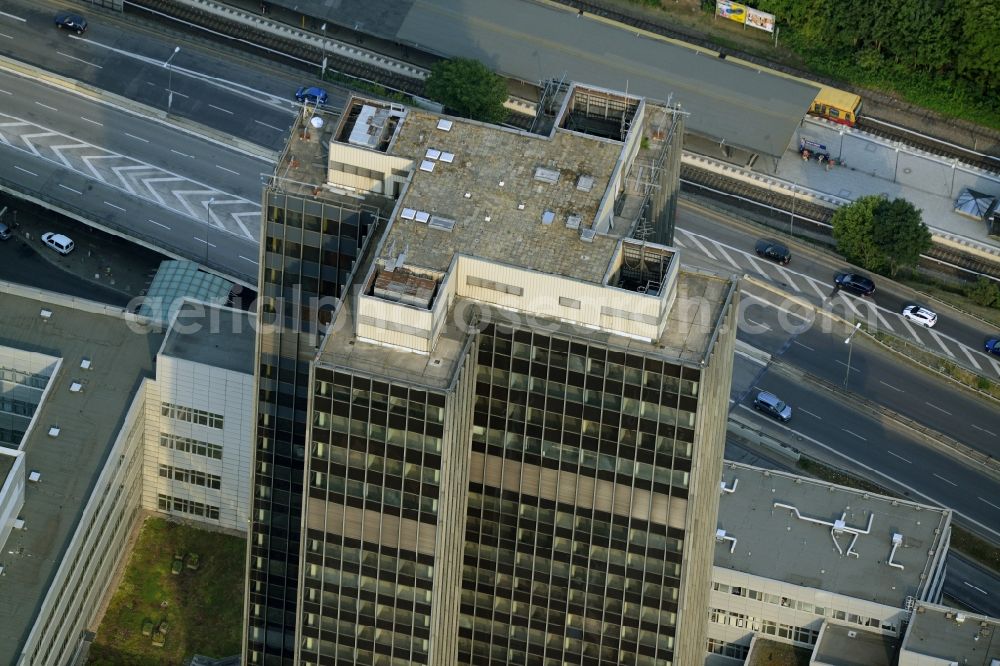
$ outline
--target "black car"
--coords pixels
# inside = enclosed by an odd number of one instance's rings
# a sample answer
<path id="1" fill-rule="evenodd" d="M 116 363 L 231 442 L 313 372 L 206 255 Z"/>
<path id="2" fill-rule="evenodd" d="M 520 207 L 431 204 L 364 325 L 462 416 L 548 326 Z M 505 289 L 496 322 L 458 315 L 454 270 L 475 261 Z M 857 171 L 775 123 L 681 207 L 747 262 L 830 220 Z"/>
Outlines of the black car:
<path id="1" fill-rule="evenodd" d="M 65 29 L 75 31 L 78 35 L 82 35 L 86 31 L 87 25 L 87 21 L 83 16 L 70 12 L 60 12 L 56 14 L 54 21 L 56 26 L 61 29 Z"/>
<path id="2" fill-rule="evenodd" d="M 871 279 L 858 274 L 850 273 L 846 273 L 835 276 L 835 282 L 840 288 L 858 295 L 865 296 L 871 296 L 875 291 L 875 287 L 874 283 Z"/>
<path id="3" fill-rule="evenodd" d="M 783 245 L 774 241 L 762 239 L 757 241 L 755 247 L 755 251 L 758 256 L 769 259 L 783 265 L 787 265 L 791 259 L 791 254 L 789 249 Z"/>

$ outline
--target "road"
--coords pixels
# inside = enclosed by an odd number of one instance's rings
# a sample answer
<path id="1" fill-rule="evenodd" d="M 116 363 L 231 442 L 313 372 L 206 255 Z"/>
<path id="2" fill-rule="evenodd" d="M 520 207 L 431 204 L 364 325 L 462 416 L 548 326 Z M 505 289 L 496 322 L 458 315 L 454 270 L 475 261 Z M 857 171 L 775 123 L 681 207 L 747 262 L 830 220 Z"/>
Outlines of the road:
<path id="1" fill-rule="evenodd" d="M 947 561 L 947 572 L 944 583 L 943 593 L 945 597 L 956 600 L 972 611 L 995 618 L 1000 617 L 1000 578 L 994 573 L 981 567 L 973 562 L 954 552 L 950 552 Z"/>
<path id="2" fill-rule="evenodd" d="M 0 98 L 4 102 L 0 116 L 0 183 L 8 190 L 22 192 L 110 231 L 218 269 L 226 275 L 251 286 L 256 283 L 260 210 L 259 200 L 260 174 L 272 168 L 267 162 L 189 134 L 29 79 L 0 72 Z"/>
<path id="3" fill-rule="evenodd" d="M 283 147 L 293 116 L 294 101 L 291 95 L 298 85 L 315 84 L 313 80 L 298 81 L 301 74 L 239 54 L 237 59 L 217 45 L 176 34 L 167 34 L 130 16 L 117 16 L 107 13 L 91 16 L 87 32 L 82 38 L 56 29 L 51 18 L 58 8 L 66 8 L 66 4 L 41 1 L 5 0 L 0 18 L 0 54 L 31 64 L 163 111 L 168 109 L 169 89 L 175 92 L 169 106 L 172 114 L 277 151 Z M 342 99 L 331 89 L 333 105 Z M 170 67 L 163 66 L 170 58 Z"/>

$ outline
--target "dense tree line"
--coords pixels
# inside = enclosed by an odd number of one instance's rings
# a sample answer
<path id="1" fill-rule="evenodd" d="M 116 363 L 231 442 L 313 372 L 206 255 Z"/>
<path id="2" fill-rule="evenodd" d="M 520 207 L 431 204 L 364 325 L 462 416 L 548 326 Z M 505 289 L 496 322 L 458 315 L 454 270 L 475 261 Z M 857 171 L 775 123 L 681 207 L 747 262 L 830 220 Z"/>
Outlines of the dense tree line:
<path id="1" fill-rule="evenodd" d="M 1000 0 L 758 0 L 757 9 L 775 14 L 783 36 L 788 35 L 798 50 L 808 55 L 813 64 L 822 61 L 823 69 L 832 74 L 847 69 L 860 73 L 871 83 L 896 81 L 922 87 L 922 92 L 944 94 L 953 102 L 1000 112 Z"/>

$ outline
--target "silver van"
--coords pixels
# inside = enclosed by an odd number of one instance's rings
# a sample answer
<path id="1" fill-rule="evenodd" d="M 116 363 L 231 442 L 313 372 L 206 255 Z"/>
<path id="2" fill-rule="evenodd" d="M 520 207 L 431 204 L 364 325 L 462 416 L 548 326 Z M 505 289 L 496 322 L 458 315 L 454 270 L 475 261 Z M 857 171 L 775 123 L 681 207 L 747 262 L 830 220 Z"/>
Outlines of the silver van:
<path id="1" fill-rule="evenodd" d="M 782 401 L 776 395 L 763 391 L 758 394 L 754 400 L 753 405 L 755 409 L 787 423 L 792 415 L 792 408 Z"/>

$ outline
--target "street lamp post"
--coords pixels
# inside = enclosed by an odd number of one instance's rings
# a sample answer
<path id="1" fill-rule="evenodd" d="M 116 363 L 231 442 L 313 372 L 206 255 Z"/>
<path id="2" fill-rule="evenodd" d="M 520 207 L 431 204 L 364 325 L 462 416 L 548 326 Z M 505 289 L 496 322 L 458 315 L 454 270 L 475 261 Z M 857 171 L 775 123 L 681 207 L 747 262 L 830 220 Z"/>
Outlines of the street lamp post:
<path id="1" fill-rule="evenodd" d="M 845 375 L 844 384 L 845 389 L 848 386 L 849 374 L 851 370 L 851 359 L 852 345 L 851 343 L 854 336 L 861 327 L 861 323 L 859 321 L 845 340 L 844 343 L 848 345 L 848 350 L 847 371 Z"/>
<path id="2" fill-rule="evenodd" d="M 790 236 L 794 239 L 794 218 L 795 214 L 796 194 L 796 185 L 793 181 L 792 186 L 792 201 L 790 219 Z"/>
<path id="3" fill-rule="evenodd" d="M 171 62 L 180 50 L 180 46 L 176 46 L 173 52 L 165 62 L 164 65 L 168 70 L 168 99 L 167 114 L 169 115 L 172 105 L 173 92 L 172 87 L 172 71 Z"/>
<path id="4" fill-rule="evenodd" d="M 327 38 L 326 33 L 327 27 L 327 23 L 324 22 L 321 27 L 323 34 L 323 55 L 321 69 L 321 79 L 325 80 L 325 74 L 327 66 L 327 57 L 326 53 L 327 45 Z"/>

